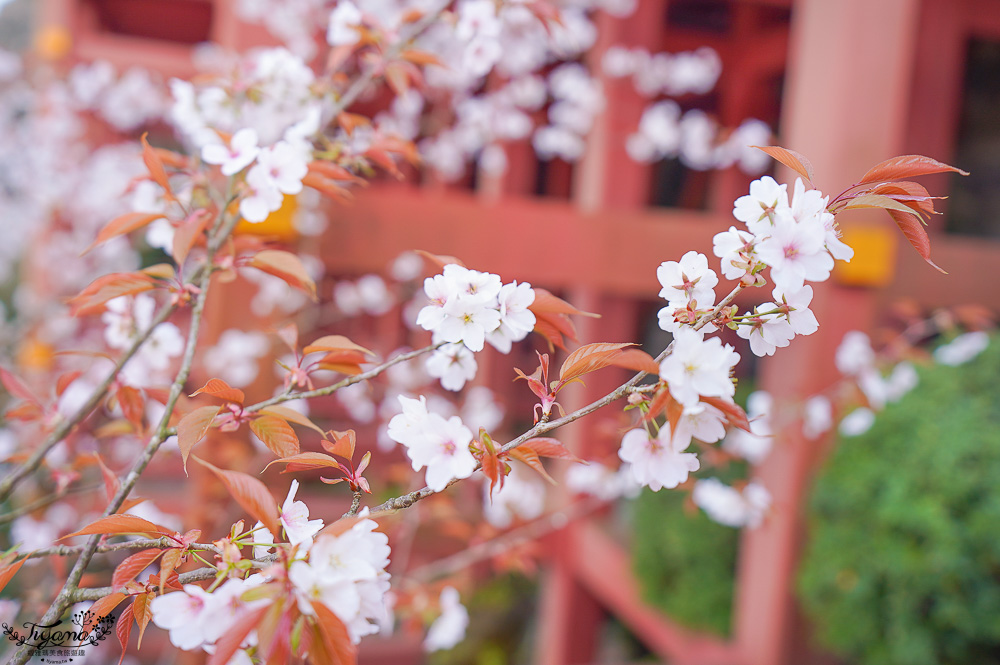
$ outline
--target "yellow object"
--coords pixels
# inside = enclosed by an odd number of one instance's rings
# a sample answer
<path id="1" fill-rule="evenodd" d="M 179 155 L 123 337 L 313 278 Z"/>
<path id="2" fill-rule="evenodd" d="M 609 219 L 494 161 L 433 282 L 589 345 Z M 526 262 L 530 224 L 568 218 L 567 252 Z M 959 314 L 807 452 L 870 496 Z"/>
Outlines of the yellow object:
<path id="1" fill-rule="evenodd" d="M 65 26 L 50 24 L 41 27 L 35 35 L 34 44 L 35 51 L 43 58 L 51 61 L 60 60 L 68 54 L 72 45 L 72 36 Z"/>
<path id="2" fill-rule="evenodd" d="M 243 220 L 238 223 L 235 230 L 236 234 L 243 234 L 275 237 L 286 241 L 294 239 L 297 235 L 293 220 L 297 207 L 296 197 L 286 195 L 280 208 L 269 215 L 263 222 L 253 223 Z"/>
<path id="3" fill-rule="evenodd" d="M 18 366 L 25 369 L 47 371 L 52 367 L 54 356 L 54 349 L 49 345 L 40 341 L 34 337 L 28 337 L 24 341 L 18 348 L 16 358 Z"/>
<path id="4" fill-rule="evenodd" d="M 842 240 L 855 250 L 855 255 L 849 264 L 838 260 L 834 271 L 834 276 L 838 283 L 849 286 L 884 287 L 891 281 L 895 273 L 896 253 L 899 231 L 893 226 L 852 226 L 843 228 Z"/>

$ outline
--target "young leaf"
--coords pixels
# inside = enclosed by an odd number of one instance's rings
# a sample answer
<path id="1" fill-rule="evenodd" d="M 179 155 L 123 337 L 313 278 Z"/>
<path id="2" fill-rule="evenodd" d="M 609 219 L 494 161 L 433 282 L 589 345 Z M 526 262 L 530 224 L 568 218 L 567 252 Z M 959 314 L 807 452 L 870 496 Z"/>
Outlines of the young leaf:
<path id="1" fill-rule="evenodd" d="M 622 349 L 631 346 L 635 346 L 635 343 L 594 343 L 584 345 L 571 353 L 562 364 L 559 377 L 560 382 L 566 382 L 602 368 L 613 364 L 612 359 L 620 354 Z"/>
<path id="2" fill-rule="evenodd" d="M 586 462 L 576 456 L 566 449 L 564 445 L 556 439 L 549 437 L 539 437 L 526 441 L 514 450 L 523 448 L 534 452 L 541 457 L 545 457 L 557 459 L 564 459 L 579 463 L 586 464 Z"/>
<path id="3" fill-rule="evenodd" d="M 82 627 L 91 630 L 94 624 L 103 618 L 109 616 L 114 609 L 129 596 L 120 592 L 114 592 L 97 600 L 90 606 L 91 618 Z"/>
<path id="4" fill-rule="evenodd" d="M 336 614 L 325 605 L 317 601 L 311 603 L 316 615 L 315 625 L 318 639 L 313 642 L 313 648 L 321 644 L 326 653 L 324 657 L 315 656 L 314 662 L 321 662 L 333 665 L 356 665 L 356 651 L 346 627 Z"/>
<path id="5" fill-rule="evenodd" d="M 283 473 L 294 472 L 324 468 L 334 468 L 341 470 L 345 467 L 331 456 L 321 453 L 308 451 L 274 460 L 266 465 L 265 469 L 269 467 L 273 464 L 284 463 L 287 465 Z"/>
<path id="6" fill-rule="evenodd" d="M 510 456 L 526 464 L 540 474 L 548 482 L 553 485 L 557 484 L 553 478 L 546 471 L 537 453 L 533 450 L 525 448 L 523 445 L 509 451 Z"/>
<path id="7" fill-rule="evenodd" d="M 137 516 L 125 514 L 114 514 L 99 519 L 80 530 L 62 537 L 60 540 L 81 535 L 114 534 L 144 535 L 148 537 L 161 536 L 172 536 L 174 531 L 166 527 L 151 522 Z"/>
<path id="8" fill-rule="evenodd" d="M 273 452 L 280 457 L 285 457 L 297 454 L 299 450 L 299 440 L 293 429 L 286 421 L 274 416 L 265 415 L 254 419 L 250 423 L 250 428 L 257 437 Z"/>
<path id="9" fill-rule="evenodd" d="M 325 432 L 307 417 L 299 412 L 291 408 L 279 405 L 273 405 L 260 410 L 261 415 L 269 415 L 277 417 L 293 423 L 307 427 L 315 431 L 321 435 Z"/>
<path id="10" fill-rule="evenodd" d="M 115 569 L 112 579 L 112 589 L 119 590 L 162 555 L 165 550 L 159 549 L 150 549 L 141 551 L 128 557 L 119 564 Z"/>
<path id="11" fill-rule="evenodd" d="M 890 181 L 922 175 L 945 172 L 954 172 L 968 176 L 968 172 L 922 155 L 902 155 L 882 162 L 871 168 L 862 178 L 858 184 L 865 184 L 883 181 Z"/>
<path id="12" fill-rule="evenodd" d="M 904 213 L 894 210 L 886 210 L 903 233 L 906 238 L 926 262 L 943 274 L 949 274 L 930 259 L 930 240 L 918 216 L 911 212 Z"/>
<path id="13" fill-rule="evenodd" d="M 122 649 L 122 653 L 118 665 L 122 665 L 126 653 L 134 618 L 132 604 L 121 613 L 116 624 L 116 634 Z"/>
<path id="14" fill-rule="evenodd" d="M 280 534 L 279 507 L 267 487 L 260 481 L 244 473 L 221 469 L 195 456 L 194 459 L 200 464 L 214 473 L 226 487 L 230 494 L 240 505 L 249 514 L 264 525 L 274 535 Z"/>
<path id="15" fill-rule="evenodd" d="M 315 172 L 328 179 L 333 180 L 345 181 L 361 185 L 367 185 L 368 181 L 352 173 L 345 168 L 336 164 L 325 161 L 314 161 L 308 164 L 308 168 L 309 172 Z M 367 118 L 361 116 L 367 123 Z"/>
<path id="16" fill-rule="evenodd" d="M 193 447 L 205 436 L 213 421 L 221 409 L 221 406 L 206 406 L 195 409 L 186 415 L 178 422 L 176 427 L 179 447 L 182 455 L 183 466 L 186 474 L 186 463 Z"/>
<path id="17" fill-rule="evenodd" d="M 138 389 L 131 386 L 121 385 L 116 392 L 116 397 L 123 414 L 128 421 L 135 427 L 137 431 L 141 431 L 144 413 L 144 401 L 141 393 Z"/>
<path id="18" fill-rule="evenodd" d="M 461 260 L 453 256 L 447 255 L 439 255 L 428 252 L 424 250 L 416 250 L 414 251 L 429 263 L 438 271 L 442 271 L 445 265 L 454 264 L 464 267 L 468 267 Z"/>
<path id="19" fill-rule="evenodd" d="M 659 365 L 651 355 L 639 349 L 623 349 L 621 353 L 612 359 L 612 365 L 638 372 L 644 372 L 649 374 L 658 375 L 659 371 Z"/>
<path id="20" fill-rule="evenodd" d="M 167 198 L 173 201 L 174 197 L 165 170 L 163 160 L 159 152 L 153 149 L 146 140 L 147 133 L 144 133 L 141 138 L 141 143 L 143 148 L 142 155 L 143 160 L 150 174 L 152 180 L 163 189 Z"/>
<path id="21" fill-rule="evenodd" d="M 28 560 L 26 558 L 0 568 L 0 591 L 2 591 L 22 566 L 27 560 Z"/>
<path id="22" fill-rule="evenodd" d="M 141 641 L 145 630 L 152 617 L 151 603 L 155 595 L 154 591 L 137 595 L 132 605 L 133 615 L 136 622 L 139 627 L 139 633 L 137 641 L 137 648 L 141 647 Z"/>
<path id="23" fill-rule="evenodd" d="M 309 172 L 303 177 L 302 182 L 304 186 L 309 187 L 317 191 L 321 194 L 339 203 L 345 203 L 351 201 L 354 197 L 351 191 L 337 184 L 332 180 L 324 177 L 320 174 L 315 172 Z"/>
<path id="24" fill-rule="evenodd" d="M 172 241 L 172 254 L 179 267 L 183 265 L 191 249 L 214 218 L 213 211 L 205 209 L 197 209 L 175 228 Z"/>
<path id="25" fill-rule="evenodd" d="M 887 196 L 876 194 L 864 194 L 849 199 L 843 209 L 872 208 L 882 208 L 888 210 L 892 210 L 904 213 L 913 213 L 912 208 Z"/>
<path id="26" fill-rule="evenodd" d="M 329 335 L 320 338 L 308 345 L 303 350 L 303 354 L 307 355 L 311 353 L 320 352 L 354 351 L 359 352 L 365 355 L 373 356 L 374 352 L 355 343 L 345 336 L 339 335 Z"/>
<path id="27" fill-rule="evenodd" d="M 147 274 L 140 272 L 114 273 L 97 278 L 77 295 L 68 301 L 73 316 L 80 316 L 92 314 L 102 310 L 104 305 L 107 301 L 121 296 L 132 295 L 154 289 L 157 285 L 157 281 Z"/>
<path id="28" fill-rule="evenodd" d="M 331 431 L 337 441 L 331 443 L 325 439 L 322 442 L 323 447 L 330 453 L 341 457 L 345 459 L 352 460 L 356 445 L 356 434 L 354 430 L 348 430 L 344 432 Z"/>
<path id="29" fill-rule="evenodd" d="M 362 373 L 361 364 L 369 361 L 362 353 L 355 351 L 335 351 L 328 354 L 318 361 L 317 366 L 320 369 L 337 372 L 352 376 Z"/>
<path id="30" fill-rule="evenodd" d="M 290 285 L 306 292 L 313 300 L 317 299 L 315 283 L 307 272 L 299 257 L 289 252 L 278 250 L 264 250 L 259 252 L 251 258 L 247 265 L 255 268 L 284 280 Z"/>
<path id="31" fill-rule="evenodd" d="M 933 201 L 943 199 L 947 197 L 931 196 L 925 187 L 916 182 L 908 181 L 898 181 L 879 184 L 871 188 L 868 193 L 885 195 L 903 203 L 928 216 L 939 213 L 935 210 Z"/>
<path id="32" fill-rule="evenodd" d="M 207 665 L 227 665 L 250 633 L 260 622 L 270 609 L 272 605 L 264 605 L 248 612 L 241 617 L 217 640 L 215 652 L 211 655 Z"/>
<path id="33" fill-rule="evenodd" d="M 102 228 L 93 243 L 82 252 L 81 256 L 86 254 L 98 246 L 116 237 L 126 234 L 143 227 L 155 220 L 165 216 L 161 213 L 151 213 L 131 212 L 115 218 Z"/>
<path id="34" fill-rule="evenodd" d="M 777 146 L 749 146 L 764 152 L 773 158 L 799 174 L 808 181 L 813 181 L 813 168 L 809 160 L 803 155 L 795 151 Z"/>
<path id="35" fill-rule="evenodd" d="M 37 406 L 41 407 L 41 402 L 28 387 L 24 384 L 22 380 L 12 373 L 0 367 L 0 381 L 10 394 L 23 400 L 25 400 Z"/>
<path id="36" fill-rule="evenodd" d="M 235 403 L 242 407 L 245 399 L 243 391 L 231 387 L 224 381 L 217 378 L 212 378 L 203 386 L 190 395 L 190 398 L 203 393 L 231 402 Z"/>
<path id="37" fill-rule="evenodd" d="M 729 424 L 745 431 L 750 432 L 750 424 L 746 413 L 740 406 L 731 401 L 716 397 L 701 396 L 701 401 L 714 407 L 721 411 L 725 414 Z"/>

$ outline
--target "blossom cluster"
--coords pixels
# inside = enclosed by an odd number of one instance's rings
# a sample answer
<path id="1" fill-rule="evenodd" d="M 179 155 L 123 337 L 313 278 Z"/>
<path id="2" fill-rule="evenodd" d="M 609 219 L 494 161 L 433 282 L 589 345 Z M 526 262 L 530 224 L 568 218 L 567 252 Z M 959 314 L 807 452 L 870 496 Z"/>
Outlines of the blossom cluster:
<path id="1" fill-rule="evenodd" d="M 433 333 L 434 344 L 447 343 L 429 356 L 426 366 L 429 374 L 440 379 L 443 387 L 450 390 L 460 390 L 464 384 L 475 376 L 477 364 L 472 353 L 482 351 L 486 342 L 503 353 L 509 353 L 514 342 L 524 339 L 535 326 L 535 315 L 529 308 L 536 296 L 529 283 L 512 282 L 504 285 L 498 275 L 471 270 L 455 264 L 447 264 L 440 275 L 427 278 L 424 283 L 424 291 L 431 302 L 418 313 L 417 325 Z"/>

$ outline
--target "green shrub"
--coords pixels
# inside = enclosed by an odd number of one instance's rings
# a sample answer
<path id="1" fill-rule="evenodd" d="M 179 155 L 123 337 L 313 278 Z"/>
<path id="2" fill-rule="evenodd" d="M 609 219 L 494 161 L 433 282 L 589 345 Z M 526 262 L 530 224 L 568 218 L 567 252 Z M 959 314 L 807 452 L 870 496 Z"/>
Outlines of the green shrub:
<path id="1" fill-rule="evenodd" d="M 810 503 L 810 540 L 800 568 L 799 594 L 823 644 L 861 664 L 884 665 L 977 664 L 1000 663 L 1000 372 L 1000 346 L 994 339 L 990 347 L 970 364 L 956 368 L 941 366 L 922 369 L 919 388 L 881 412 L 869 433 L 841 441 L 817 481 Z"/>
<path id="2" fill-rule="evenodd" d="M 654 492 L 645 489 L 635 502 L 633 553 L 633 567 L 647 602 L 662 610 L 677 622 L 691 628 L 728 636 L 730 630 L 739 530 L 713 523 L 702 511 L 685 510 L 684 503 L 690 493 L 667 490 Z M 730 470 L 723 474 L 716 469 L 708 469 L 699 476 L 716 476 L 725 480 L 746 475 Z"/>

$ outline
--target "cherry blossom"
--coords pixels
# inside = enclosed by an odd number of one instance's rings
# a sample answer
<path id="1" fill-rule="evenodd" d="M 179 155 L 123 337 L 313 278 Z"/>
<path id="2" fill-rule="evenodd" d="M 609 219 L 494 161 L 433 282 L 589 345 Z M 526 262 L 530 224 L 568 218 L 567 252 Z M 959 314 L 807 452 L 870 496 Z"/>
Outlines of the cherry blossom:
<path id="1" fill-rule="evenodd" d="M 875 414 L 871 409 L 864 407 L 860 407 L 855 409 L 841 420 L 839 427 L 839 432 L 845 436 L 857 436 L 862 434 L 870 429 L 874 423 L 875 419 Z"/>
<path id="2" fill-rule="evenodd" d="M 489 482 L 484 483 L 484 496 L 483 515 L 488 522 L 499 529 L 507 528 L 515 519 L 530 520 L 539 517 L 545 509 L 545 486 L 537 474 L 529 475 L 522 466 L 515 464 L 499 489 L 494 488 L 491 497 Z"/>
<path id="3" fill-rule="evenodd" d="M 726 526 L 756 528 L 761 524 L 771 504 L 771 494 L 758 483 L 752 482 L 745 486 L 741 492 L 723 483 L 716 478 L 697 480 L 692 493 L 692 499 L 711 519 Z"/>
<path id="4" fill-rule="evenodd" d="M 804 405 L 803 434 L 810 439 L 815 439 L 831 429 L 833 422 L 833 409 L 830 401 L 826 396 L 818 395 L 808 399 Z"/>
<path id="5" fill-rule="evenodd" d="M 425 365 L 427 373 L 432 377 L 440 379 L 441 384 L 446 390 L 457 391 L 462 389 L 466 382 L 475 378 L 478 368 L 478 364 L 472 351 L 462 344 L 446 344 L 429 355 Z"/>
<path id="6" fill-rule="evenodd" d="M 426 418 L 421 410 L 423 403 L 415 404 L 416 400 L 410 400 L 400 397 L 405 412 L 393 418 L 389 427 L 389 436 L 405 446 L 414 470 L 418 471 L 426 467 L 426 483 L 434 491 L 442 491 L 452 479 L 469 477 L 476 468 L 476 461 L 469 448 L 473 435 L 457 416 L 446 419 L 435 413 L 427 413 Z"/>
<path id="7" fill-rule="evenodd" d="M 775 214 L 782 211 L 787 211 L 789 207 L 786 184 L 778 184 L 771 176 L 765 176 L 752 182 L 750 186 L 750 193 L 737 199 L 734 206 L 734 217 L 747 225 L 751 232 L 757 235 L 765 235 L 770 232 L 770 226 Z"/>
<path id="8" fill-rule="evenodd" d="M 241 171 L 252 163 L 257 157 L 260 151 L 257 134 L 253 128 L 243 128 L 235 133 L 230 140 L 228 147 L 221 143 L 211 143 L 203 146 L 201 152 L 202 159 L 207 163 L 221 166 L 222 175 L 231 176 Z"/>
<path id="9" fill-rule="evenodd" d="M 750 394 L 747 399 L 747 407 L 746 411 L 750 422 L 750 432 L 735 428 L 728 433 L 723 442 L 723 448 L 729 452 L 742 458 L 755 465 L 760 464 L 769 454 L 773 445 L 773 434 L 771 422 L 771 414 L 774 409 L 774 401 L 771 395 L 765 391 L 758 390 Z"/>
<path id="10" fill-rule="evenodd" d="M 848 331 L 845 335 L 837 349 L 835 357 L 835 362 L 838 370 L 843 374 L 850 376 L 856 375 L 873 366 L 875 358 L 874 351 L 871 346 L 870 340 L 865 333 L 858 331 Z"/>
<path id="11" fill-rule="evenodd" d="M 330 14 L 326 40 L 332 46 L 349 46 L 360 42 L 360 34 L 356 28 L 361 26 L 362 20 L 362 14 L 355 4 L 349 0 L 338 0 L 336 5 Z"/>
<path id="12" fill-rule="evenodd" d="M 989 337 L 986 332 L 976 331 L 962 334 L 956 337 L 948 343 L 937 348 L 934 352 L 934 357 L 937 362 L 945 365 L 956 366 L 969 362 L 986 349 L 989 343 Z M 838 350 L 838 359 L 840 355 Z"/>
<path id="13" fill-rule="evenodd" d="M 751 268 L 751 264 L 748 260 L 753 252 L 755 237 L 751 234 L 731 226 L 728 231 L 716 234 L 713 239 L 713 252 L 721 261 L 721 269 L 723 276 L 731 280 L 740 279 Z"/>
<path id="14" fill-rule="evenodd" d="M 683 307 L 691 300 L 697 301 L 700 306 L 712 306 L 715 301 L 714 287 L 718 284 L 718 275 L 708 267 L 708 259 L 703 254 L 690 250 L 682 256 L 680 262 L 670 261 L 661 263 L 657 270 L 657 277 L 662 287 L 658 295 L 673 306 Z"/>
<path id="15" fill-rule="evenodd" d="M 451 649 L 464 639 L 469 620 L 468 612 L 461 602 L 457 589 L 449 586 L 442 590 L 440 597 L 441 614 L 431 625 L 423 644 L 424 649 L 429 652 Z"/>
<path id="16" fill-rule="evenodd" d="M 189 651 L 200 647 L 209 641 L 208 634 L 213 630 L 212 595 L 196 585 L 185 585 L 182 591 L 164 594 L 154 598 L 150 606 L 153 623 L 163 629 L 168 630 L 171 643 L 182 650 Z"/>
<path id="17" fill-rule="evenodd" d="M 703 339 L 699 332 L 689 328 L 682 328 L 675 333 L 673 351 L 660 363 L 660 378 L 668 382 L 671 394 L 682 406 L 694 406 L 702 395 L 729 398 L 734 395 L 735 387 L 729 377 L 731 370 L 739 360 L 739 356 L 730 345 L 723 346 L 721 340 L 714 338 Z"/>
<path id="18" fill-rule="evenodd" d="M 700 463 L 695 453 L 684 453 L 691 441 L 690 436 L 679 428 L 676 436 L 672 436 L 669 423 L 663 423 L 656 438 L 651 438 L 645 429 L 632 429 L 624 435 L 618 455 L 622 460 L 631 464 L 631 471 L 637 482 L 655 491 L 665 488 L 672 489 L 687 480 L 689 473 L 700 469 Z"/>
<path id="19" fill-rule="evenodd" d="M 771 267 L 771 275 L 774 283 L 784 291 L 795 291 L 802 288 L 804 281 L 822 281 L 828 278 L 835 260 L 825 249 L 825 228 L 816 216 L 797 223 L 788 212 L 776 215 L 769 235 L 757 243 L 756 250 L 759 259 Z"/>

